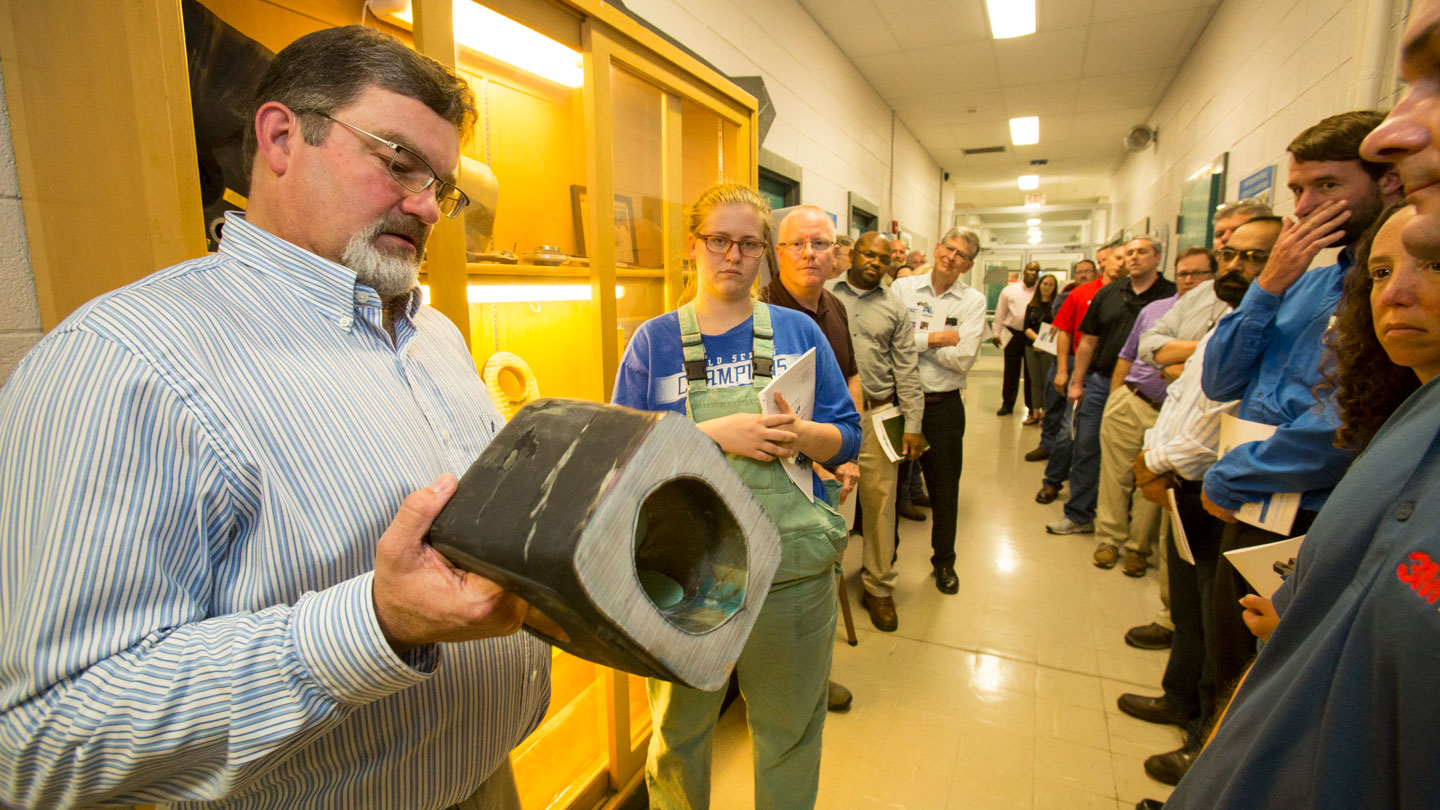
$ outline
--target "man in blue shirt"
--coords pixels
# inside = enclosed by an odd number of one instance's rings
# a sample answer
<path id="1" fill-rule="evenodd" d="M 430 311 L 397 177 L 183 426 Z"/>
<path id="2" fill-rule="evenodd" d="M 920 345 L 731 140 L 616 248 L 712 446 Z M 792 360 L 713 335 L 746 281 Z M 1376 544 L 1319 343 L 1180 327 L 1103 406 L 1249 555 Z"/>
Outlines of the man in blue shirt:
<path id="1" fill-rule="evenodd" d="M 1228 523 L 1220 551 L 1263 544 L 1303 533 L 1351 462 L 1351 453 L 1334 447 L 1338 417 L 1331 394 L 1317 402 L 1314 391 L 1328 370 L 1323 339 L 1342 291 L 1344 277 L 1353 262 L 1353 247 L 1386 205 L 1400 196 L 1400 177 L 1392 166 L 1361 160 L 1359 149 L 1364 138 L 1384 117 L 1374 111 L 1353 111 L 1329 117 L 1299 134 L 1290 144 L 1289 187 L 1295 198 L 1297 222 L 1288 220 L 1263 270 L 1236 309 L 1220 320 L 1206 350 L 1202 383 L 1205 395 L 1214 401 L 1241 400 L 1238 418 L 1277 427 L 1274 434 L 1264 441 L 1240 445 L 1215 462 L 1204 477 L 1203 493 L 1206 509 Z M 1216 631 L 1215 663 L 1217 684 L 1229 684 L 1239 677 L 1254 652 L 1254 641 L 1236 604 L 1249 586 L 1222 555 L 1211 602 Z M 1302 492 L 1301 510 L 1290 533 L 1281 535 L 1236 522 L 1233 514 L 1244 504 L 1285 492 Z M 1338 263 L 1306 272 L 1318 252 L 1334 245 L 1342 248 Z"/>
<path id="2" fill-rule="evenodd" d="M 244 150 L 252 172 L 247 215 L 229 215 L 218 253 L 174 266 L 87 303 L 49 333 L 20 363 L 0 397 L 0 696 L 0 806 L 48 808 L 159 803 L 182 808 L 446 808 L 466 800 L 490 774 L 508 775 L 508 752 L 540 723 L 548 703 L 550 650 L 517 630 L 527 607 L 492 583 L 453 568 L 425 541 L 426 529 L 502 422 L 453 323 L 422 303 L 416 277 L 427 238 L 441 217 L 458 215 L 468 200 L 455 185 L 462 135 L 477 117 L 466 80 L 383 33 L 352 25 L 306 35 L 281 51 L 258 83 Z"/>

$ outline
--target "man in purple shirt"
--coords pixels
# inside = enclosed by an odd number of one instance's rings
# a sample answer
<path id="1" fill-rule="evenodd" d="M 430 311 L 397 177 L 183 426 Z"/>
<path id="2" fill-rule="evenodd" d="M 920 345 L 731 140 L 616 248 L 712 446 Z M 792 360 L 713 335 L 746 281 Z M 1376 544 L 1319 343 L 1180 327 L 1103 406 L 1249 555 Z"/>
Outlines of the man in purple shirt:
<path id="1" fill-rule="evenodd" d="M 1154 426 L 1169 383 L 1160 370 L 1136 360 L 1139 337 L 1159 320 L 1184 294 L 1216 274 L 1214 255 L 1204 248 L 1192 248 L 1183 252 L 1176 261 L 1177 295 L 1152 302 L 1141 309 L 1118 358 L 1111 379 L 1111 394 L 1107 401 L 1100 429 L 1101 465 L 1096 518 L 1098 544 L 1093 557 L 1096 567 L 1113 568 L 1119 560 L 1121 545 L 1125 550 L 1123 572 L 1132 577 L 1144 577 L 1162 514 L 1157 506 L 1145 500 L 1134 486 L 1133 461 L 1142 449 L 1145 432 Z"/>

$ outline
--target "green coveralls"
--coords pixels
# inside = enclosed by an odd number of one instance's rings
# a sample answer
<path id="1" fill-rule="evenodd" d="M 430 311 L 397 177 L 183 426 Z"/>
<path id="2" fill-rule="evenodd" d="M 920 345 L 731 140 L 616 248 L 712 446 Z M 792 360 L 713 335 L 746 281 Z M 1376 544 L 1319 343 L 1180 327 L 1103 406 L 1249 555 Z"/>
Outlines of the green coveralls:
<path id="1" fill-rule="evenodd" d="M 814 806 L 818 789 L 821 744 L 837 609 L 834 566 L 849 537 L 844 521 L 825 499 L 809 500 L 793 483 L 777 461 L 762 462 L 728 453 L 726 458 L 779 529 L 782 546 L 781 561 L 763 607 L 736 665 L 741 694 L 745 700 L 754 756 L 756 810 L 803 810 Z M 651 678 L 646 685 L 654 724 L 646 772 L 651 807 L 661 810 L 703 810 L 709 806 L 713 732 L 725 691 L 707 692 Z M 753 319 L 754 375 L 750 386 L 710 390 L 705 383 L 705 353 L 693 302 L 678 310 L 688 381 L 687 414 L 697 423 L 737 413 L 761 413 L 758 393 L 771 382 L 774 347 L 768 306 L 756 301 Z"/>

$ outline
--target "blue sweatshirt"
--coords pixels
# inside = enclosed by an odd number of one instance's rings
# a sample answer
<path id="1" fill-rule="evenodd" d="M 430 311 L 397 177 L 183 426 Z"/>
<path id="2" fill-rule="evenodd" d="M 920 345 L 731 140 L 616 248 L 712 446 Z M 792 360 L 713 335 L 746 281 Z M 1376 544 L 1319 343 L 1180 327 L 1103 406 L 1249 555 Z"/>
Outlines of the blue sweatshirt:
<path id="1" fill-rule="evenodd" d="M 772 324 L 774 351 L 774 372 L 776 377 L 813 347 L 816 351 L 816 395 L 812 421 L 834 425 L 841 431 L 842 445 L 836 456 L 820 463 L 829 467 L 856 459 L 861 439 L 859 417 L 833 352 L 815 322 L 804 314 L 767 304 Z M 619 366 L 611 402 L 638 409 L 654 411 L 669 410 L 684 415 L 688 383 L 684 372 L 678 313 L 671 311 L 645 322 L 635 333 Z M 707 385 L 715 389 L 750 385 L 752 381 L 752 318 L 719 335 L 702 335 L 707 361 Z M 817 497 L 824 497 L 824 487 L 816 475 L 812 484 Z"/>

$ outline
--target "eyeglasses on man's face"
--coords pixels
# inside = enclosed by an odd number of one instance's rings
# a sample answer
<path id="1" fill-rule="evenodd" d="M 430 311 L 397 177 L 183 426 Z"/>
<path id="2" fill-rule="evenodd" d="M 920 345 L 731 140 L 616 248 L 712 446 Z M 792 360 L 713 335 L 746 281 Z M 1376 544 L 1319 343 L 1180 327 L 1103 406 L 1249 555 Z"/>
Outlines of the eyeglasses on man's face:
<path id="1" fill-rule="evenodd" d="M 697 234 L 709 252 L 722 255 L 728 252 L 732 244 L 737 245 L 742 256 L 753 258 L 761 257 L 767 246 L 766 241 L 749 238 L 744 238 L 737 240 L 722 234 Z"/>
<path id="2" fill-rule="evenodd" d="M 796 255 L 803 253 L 807 245 L 816 254 L 831 250 L 834 245 L 833 241 L 825 239 L 812 239 L 808 240 L 795 240 L 778 243 L 778 247 Z"/>
<path id="3" fill-rule="evenodd" d="M 937 248 L 937 258 L 942 257 L 947 257 L 954 255 L 967 262 L 973 263 L 979 252 L 978 248 L 972 253 L 967 253 L 958 247 L 947 244 L 943 244 Z"/>
<path id="4" fill-rule="evenodd" d="M 1202 278 L 1214 275 L 1216 271 L 1208 269 L 1200 269 L 1196 270 L 1183 270 L 1177 271 L 1177 279 L 1185 279 L 1198 277 Z"/>
<path id="5" fill-rule="evenodd" d="M 1217 255 L 1221 262 L 1228 263 L 1238 259 L 1245 264 L 1251 266 L 1260 266 L 1266 263 L 1270 254 L 1268 251 L 1255 249 L 1247 250 L 1239 250 L 1224 246 Z"/>
<path id="6" fill-rule="evenodd" d="M 387 170 L 394 180 L 411 193 L 419 193 L 434 186 L 437 205 L 441 214 L 454 219 L 469 203 L 469 197 L 456 186 L 441 179 L 432 167 L 416 153 L 404 146 L 384 138 L 323 112 L 316 113 L 333 122 L 340 124 L 355 133 L 372 139 L 393 151 L 387 163 Z"/>

